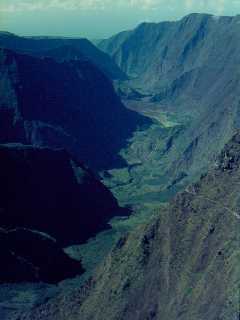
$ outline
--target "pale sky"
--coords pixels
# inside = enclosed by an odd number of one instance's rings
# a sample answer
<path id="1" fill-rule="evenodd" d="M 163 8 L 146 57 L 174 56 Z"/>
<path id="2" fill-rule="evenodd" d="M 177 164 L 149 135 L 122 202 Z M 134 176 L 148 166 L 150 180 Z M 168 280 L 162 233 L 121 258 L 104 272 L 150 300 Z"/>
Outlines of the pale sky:
<path id="1" fill-rule="evenodd" d="M 209 13 L 217 15 L 233 15 L 240 14 L 240 0 L 0 0 L 0 30 L 8 31 L 22 35 L 56 35 L 80 37 L 87 37 L 91 39 L 104 38 L 123 30 L 135 28 L 140 22 L 159 22 L 165 20 L 175 20 L 180 18 L 187 14 L 194 12 Z"/>

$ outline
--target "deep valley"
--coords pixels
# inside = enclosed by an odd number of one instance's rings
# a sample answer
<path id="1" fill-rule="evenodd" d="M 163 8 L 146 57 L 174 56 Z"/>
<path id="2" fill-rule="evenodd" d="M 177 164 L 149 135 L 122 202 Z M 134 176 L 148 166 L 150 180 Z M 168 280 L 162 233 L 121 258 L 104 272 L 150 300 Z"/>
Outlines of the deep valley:
<path id="1" fill-rule="evenodd" d="M 0 320 L 9 320 L 238 320 L 240 315 L 240 241 L 239 237 L 240 207 L 239 195 L 240 179 L 240 16 L 215 16 L 208 14 L 191 14 L 178 21 L 140 24 L 135 29 L 122 32 L 107 39 L 97 41 L 96 46 L 88 40 L 56 37 L 24 37 L 0 31 L 0 238 L 2 260 L 0 270 Z"/>

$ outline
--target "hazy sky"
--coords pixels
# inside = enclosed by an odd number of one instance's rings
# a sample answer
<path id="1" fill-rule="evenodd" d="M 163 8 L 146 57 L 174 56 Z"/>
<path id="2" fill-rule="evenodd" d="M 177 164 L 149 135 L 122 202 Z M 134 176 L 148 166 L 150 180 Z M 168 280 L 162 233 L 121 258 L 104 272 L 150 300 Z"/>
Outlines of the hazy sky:
<path id="1" fill-rule="evenodd" d="M 240 0 L 0 0 L 0 30 L 6 30 L 23 35 L 52 35 L 75 36 L 82 36 L 92 38 L 100 38 L 107 37 L 117 32 L 135 27 L 139 23 L 145 21 L 151 21 L 158 22 L 164 20 L 173 20 L 178 19 L 189 13 L 196 12 L 205 12 L 220 15 L 233 15 L 240 14 Z"/>

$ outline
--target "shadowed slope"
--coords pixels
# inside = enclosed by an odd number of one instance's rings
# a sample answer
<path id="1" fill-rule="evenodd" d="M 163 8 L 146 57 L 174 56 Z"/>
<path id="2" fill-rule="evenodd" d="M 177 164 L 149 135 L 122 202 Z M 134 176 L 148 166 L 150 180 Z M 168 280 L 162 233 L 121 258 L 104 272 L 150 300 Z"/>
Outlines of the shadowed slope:
<path id="1" fill-rule="evenodd" d="M 62 51 L 61 53 L 63 57 L 66 56 L 66 52 L 63 48 L 71 47 L 89 61 L 97 67 L 111 79 L 126 79 L 125 75 L 109 56 L 101 51 L 96 47 L 92 43 L 86 39 L 57 38 L 45 37 L 22 37 L 9 33 L 0 32 L 0 47 L 6 48 L 23 53 L 39 56 L 48 56 L 49 52 L 59 52 L 58 50 Z"/>
<path id="2" fill-rule="evenodd" d="M 110 255 L 100 267 L 89 284 L 66 297 L 59 297 L 36 310 L 24 319 L 43 319 L 40 314 L 44 313 L 44 320 L 64 319 L 73 320 L 98 319 L 121 320 L 125 319 L 144 320 L 148 319 L 165 320 L 198 320 L 202 319 L 215 320 L 219 319 L 226 320 L 238 319 L 239 313 L 239 263 L 240 259 L 239 244 L 239 220 L 240 150 L 240 134 L 238 133 L 226 147 L 219 158 L 217 167 L 203 178 L 196 184 L 177 196 L 170 206 L 160 211 L 156 217 L 147 225 L 143 225 L 126 237 L 121 239 Z M 59 312 L 55 313 L 55 306 L 61 306 Z"/>
<path id="3" fill-rule="evenodd" d="M 0 271 L 0 282 L 3 283 L 32 282 L 37 282 L 41 281 L 51 283 L 56 283 L 66 278 L 70 278 L 80 274 L 83 272 L 80 262 L 70 258 L 57 243 L 56 240 L 42 233 L 27 229 L 18 229 L 8 230 L 0 229 L 1 260 Z"/>
<path id="4" fill-rule="evenodd" d="M 82 161 L 96 170 L 121 163 L 121 159 L 118 154 L 121 148 L 126 145 L 133 132 L 146 121 L 136 113 L 125 109 L 116 95 L 109 79 L 88 61 L 75 61 L 59 63 L 49 58 L 41 59 L 19 54 L 3 49 L 0 52 L 0 111 L 1 117 L 0 142 L 22 142 L 39 146 L 61 147 L 65 148 Z"/>
<path id="5" fill-rule="evenodd" d="M 75 243 L 80 243 L 85 241 L 99 231 L 107 227 L 107 223 L 110 218 L 121 211 L 116 200 L 105 186 L 94 177 L 92 173 L 83 166 L 70 158 L 66 151 L 60 150 L 56 151 L 44 148 L 12 144 L 0 146 L 0 157 L 1 161 L 0 170 L 0 226 L 4 228 L 12 229 L 17 227 L 34 229 L 48 234 L 56 238 L 61 243 L 65 245 Z"/>

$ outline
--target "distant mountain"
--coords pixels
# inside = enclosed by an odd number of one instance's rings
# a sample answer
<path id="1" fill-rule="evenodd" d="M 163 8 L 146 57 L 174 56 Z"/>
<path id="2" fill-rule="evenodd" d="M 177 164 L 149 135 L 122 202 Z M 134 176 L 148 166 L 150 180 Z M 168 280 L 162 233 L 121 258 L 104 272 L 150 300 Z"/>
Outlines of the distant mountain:
<path id="1" fill-rule="evenodd" d="M 239 44 L 240 16 L 232 17 L 217 17 L 212 15 L 202 14 L 191 14 L 176 22 L 143 23 L 133 30 L 123 32 L 103 41 L 98 44 L 99 48 L 110 54 L 121 68 L 131 77 L 141 77 L 142 83 L 147 80 L 147 88 L 160 88 L 169 84 L 184 74 L 194 70 L 199 71 L 207 65 L 213 67 L 208 71 L 215 72 L 222 69 L 227 57 L 231 59 L 230 63 L 238 59 L 237 53 Z M 209 83 L 212 79 L 206 79 Z"/>
<path id="2" fill-rule="evenodd" d="M 122 162 L 118 154 L 121 148 L 127 144 L 127 140 L 137 128 L 145 123 L 145 119 L 134 112 L 128 110 L 123 106 L 115 93 L 110 80 L 97 68 L 88 61 L 76 60 L 58 62 L 50 58 L 43 59 L 17 53 L 1 48 L 0 53 L 0 143 L 19 142 L 41 146 L 64 147 L 77 158 L 96 170 Z M 58 54 L 60 49 L 54 49 Z"/>
<path id="3" fill-rule="evenodd" d="M 139 91 L 137 100 L 131 93 L 130 97 L 124 92 L 125 105 L 145 113 L 152 109 L 157 115 L 160 110 L 165 116 L 169 114 L 174 117 L 176 123 L 182 124 L 184 128 L 179 135 L 170 137 L 170 146 L 164 154 L 166 167 L 171 163 L 164 176 L 169 177 L 175 172 L 174 181 L 178 180 L 179 174 L 186 177 L 181 182 L 191 181 L 192 177 L 197 177 L 213 163 L 215 156 L 223 147 L 240 125 L 240 103 L 239 99 L 240 91 L 239 69 L 240 61 L 240 16 L 230 17 L 221 17 L 205 14 L 191 14 L 176 22 L 148 23 L 143 23 L 134 30 L 123 32 L 99 43 L 99 48 L 110 54 L 115 61 L 131 79 L 128 84 L 133 92 Z M 158 157 L 159 151 L 152 156 Z"/>
<path id="4" fill-rule="evenodd" d="M 189 187 L 175 198 L 168 207 L 159 210 L 155 217 L 146 225 L 142 225 L 128 236 L 121 239 L 108 257 L 97 270 L 94 277 L 83 287 L 75 290 L 67 296 L 62 294 L 43 305 L 35 309 L 24 319 L 39 320 L 70 320 L 88 319 L 99 320 L 105 319 L 114 320 L 119 319 L 140 320 L 151 319 L 162 320 L 205 319 L 212 320 L 221 319 L 228 320 L 237 319 L 239 315 L 239 224 L 240 214 L 239 195 L 240 173 L 240 133 L 238 132 L 225 148 L 218 159 L 217 166 L 197 183 Z"/>
<path id="5" fill-rule="evenodd" d="M 118 205 L 117 201 L 106 187 L 94 177 L 92 173 L 76 161 L 71 159 L 67 152 L 63 150 L 53 150 L 46 148 L 39 148 L 17 144 L 0 145 L 0 206 L 1 210 L 0 219 L 0 227 L 5 229 L 26 228 L 40 231 L 48 234 L 56 239 L 58 243 L 65 246 L 74 243 L 80 243 L 84 242 L 99 231 L 109 226 L 107 224 L 111 217 L 122 212 Z"/>
<path id="6" fill-rule="evenodd" d="M 64 47 L 70 47 L 74 50 L 78 52 L 78 56 L 82 56 L 96 66 L 110 78 L 113 79 L 126 79 L 126 76 L 107 54 L 104 53 L 96 47 L 89 41 L 86 39 L 81 38 L 77 39 L 68 38 L 40 37 L 22 37 L 6 32 L 0 32 L 0 47 L 1 47 L 24 53 L 35 55 L 39 56 L 39 53 L 44 56 L 48 56 L 48 52 L 52 50 L 52 54 L 55 49 L 60 49 L 60 51 L 57 50 L 57 56 L 61 52 L 64 59 L 69 58 L 68 53 L 64 49 Z M 76 56 L 74 54 L 74 59 Z M 62 49 L 59 48 L 63 47 Z"/>

